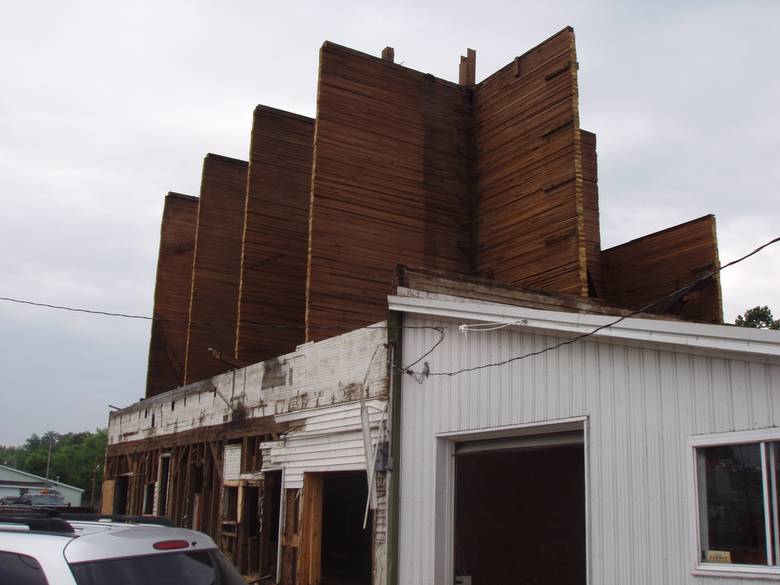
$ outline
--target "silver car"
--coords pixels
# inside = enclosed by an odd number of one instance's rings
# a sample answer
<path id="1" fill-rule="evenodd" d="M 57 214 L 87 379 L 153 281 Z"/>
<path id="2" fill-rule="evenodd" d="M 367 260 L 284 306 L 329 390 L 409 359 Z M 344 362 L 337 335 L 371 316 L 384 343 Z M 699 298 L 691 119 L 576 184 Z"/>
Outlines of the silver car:
<path id="1" fill-rule="evenodd" d="M 0 584 L 33 585 L 247 585 L 241 576 L 219 551 L 209 537 L 199 532 L 154 524 L 119 522 L 114 519 L 70 520 L 48 512 L 4 511 L 0 512 Z"/>

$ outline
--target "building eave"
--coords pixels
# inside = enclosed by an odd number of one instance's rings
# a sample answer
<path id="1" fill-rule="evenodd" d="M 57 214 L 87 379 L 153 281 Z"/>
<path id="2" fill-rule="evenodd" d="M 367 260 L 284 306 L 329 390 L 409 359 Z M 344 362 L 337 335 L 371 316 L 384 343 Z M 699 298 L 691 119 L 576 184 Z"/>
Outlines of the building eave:
<path id="1" fill-rule="evenodd" d="M 677 350 L 716 356 L 736 356 L 753 361 L 780 363 L 780 332 L 729 326 L 664 320 L 660 319 L 628 317 L 616 324 L 592 334 L 591 340 L 612 342 L 668 350 Z M 588 333 L 615 321 L 620 317 L 573 312 L 566 312 L 536 309 L 411 290 L 406 290 L 400 295 L 388 296 L 388 307 L 392 311 L 470 322 L 503 323 L 516 330 L 570 337 Z"/>

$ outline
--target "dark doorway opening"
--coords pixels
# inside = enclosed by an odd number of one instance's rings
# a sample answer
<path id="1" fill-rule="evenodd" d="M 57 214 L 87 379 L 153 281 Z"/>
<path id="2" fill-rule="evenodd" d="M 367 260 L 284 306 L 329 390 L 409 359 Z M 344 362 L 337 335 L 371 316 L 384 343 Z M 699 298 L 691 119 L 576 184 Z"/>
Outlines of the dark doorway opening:
<path id="1" fill-rule="evenodd" d="M 244 487 L 242 517 L 240 528 L 240 569 L 242 574 L 255 576 L 259 578 L 260 538 L 259 496 L 260 490 L 259 486 L 249 485 Z"/>
<path id="2" fill-rule="evenodd" d="M 554 436 L 547 446 L 537 436 L 531 441 L 507 441 L 503 446 L 494 442 L 487 450 L 480 449 L 477 442 L 465 444 L 461 452 L 456 452 L 455 539 L 455 576 L 472 585 L 504 585 L 520 583 L 554 585 L 584 585 L 586 581 L 586 550 L 584 452 L 580 432 L 570 441 L 561 441 Z"/>
<path id="3" fill-rule="evenodd" d="M 161 456 L 160 461 L 160 483 L 158 509 L 158 515 L 163 516 L 167 516 L 168 508 L 168 498 L 170 471 L 170 456 Z"/>
<path id="4" fill-rule="evenodd" d="M 366 527 L 362 527 L 368 493 L 366 472 L 362 471 L 355 472 L 340 472 L 323 474 L 322 536 L 321 561 L 321 585 L 371 585 L 372 551 L 372 519 L 370 515 Z"/>
<path id="5" fill-rule="evenodd" d="M 260 549 L 261 553 L 261 574 L 276 580 L 277 574 L 279 540 L 282 471 L 268 471 L 263 474 L 264 480 L 262 496 L 261 511 L 262 518 L 261 543 Z"/>
<path id="6" fill-rule="evenodd" d="M 123 515 L 127 514 L 127 508 L 129 484 L 129 478 L 126 476 L 120 476 L 116 478 L 114 496 L 113 509 L 113 513 L 119 515 Z"/>

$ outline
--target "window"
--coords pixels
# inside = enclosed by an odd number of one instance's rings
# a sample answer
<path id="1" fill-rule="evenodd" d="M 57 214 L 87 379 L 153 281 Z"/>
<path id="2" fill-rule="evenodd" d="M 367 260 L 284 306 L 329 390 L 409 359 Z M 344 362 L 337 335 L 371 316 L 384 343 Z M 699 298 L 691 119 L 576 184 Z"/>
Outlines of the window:
<path id="1" fill-rule="evenodd" d="M 19 585 L 47 585 L 48 582 L 38 562 L 32 557 L 20 554 L 0 551 L 0 583 L 4 583 Z"/>
<path id="2" fill-rule="evenodd" d="M 104 560 L 69 565 L 78 585 L 102 585 L 108 583 L 119 585 L 179 585 L 185 583 L 189 585 L 210 585 L 217 583 L 224 585 L 245 585 L 245 581 L 217 550 L 207 551 L 189 552 Z"/>
<path id="3" fill-rule="evenodd" d="M 780 436 L 758 433 L 735 433 L 713 438 L 696 439 L 693 444 L 696 469 L 695 476 L 698 514 L 697 521 L 697 569 L 707 571 L 727 571 L 737 573 L 780 573 L 780 538 L 778 502 L 780 498 Z"/>

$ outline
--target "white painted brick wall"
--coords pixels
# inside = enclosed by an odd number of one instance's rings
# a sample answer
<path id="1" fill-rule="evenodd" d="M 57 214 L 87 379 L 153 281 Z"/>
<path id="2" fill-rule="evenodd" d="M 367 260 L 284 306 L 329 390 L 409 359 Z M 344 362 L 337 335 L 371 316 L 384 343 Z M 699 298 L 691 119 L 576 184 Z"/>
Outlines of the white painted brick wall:
<path id="1" fill-rule="evenodd" d="M 359 398 L 359 390 L 366 378 L 369 397 L 386 398 L 388 390 L 386 339 L 387 331 L 382 323 L 315 343 L 300 345 L 295 352 L 164 393 L 110 414 L 108 433 L 109 445 L 170 434 L 206 426 L 222 424 L 231 420 L 233 408 L 243 405 L 249 418 L 286 413 L 308 408 L 349 402 Z"/>

